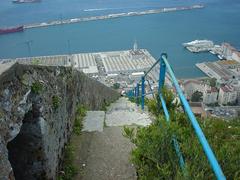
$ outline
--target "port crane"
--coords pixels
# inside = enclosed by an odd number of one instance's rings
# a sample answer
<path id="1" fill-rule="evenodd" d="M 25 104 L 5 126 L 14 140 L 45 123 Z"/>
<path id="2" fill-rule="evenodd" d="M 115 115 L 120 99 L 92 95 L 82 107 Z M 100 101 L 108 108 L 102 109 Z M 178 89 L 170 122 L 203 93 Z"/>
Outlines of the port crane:
<path id="1" fill-rule="evenodd" d="M 28 49 L 28 54 L 30 58 L 32 53 L 31 49 L 31 45 L 33 41 L 31 40 L 27 41 L 23 43 L 26 44 Z"/>
<path id="2" fill-rule="evenodd" d="M 70 40 L 68 38 L 67 42 L 68 52 L 69 55 L 71 55 L 71 51 Z"/>

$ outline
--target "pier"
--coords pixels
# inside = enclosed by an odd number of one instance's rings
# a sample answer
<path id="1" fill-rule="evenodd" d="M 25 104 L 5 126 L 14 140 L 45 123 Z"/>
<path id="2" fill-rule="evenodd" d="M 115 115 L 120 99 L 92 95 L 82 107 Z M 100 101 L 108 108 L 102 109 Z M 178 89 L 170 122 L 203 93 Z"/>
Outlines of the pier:
<path id="1" fill-rule="evenodd" d="M 78 23 L 81 22 L 92 21 L 101 20 L 119 18 L 123 17 L 138 16 L 154 14 L 171 12 L 178 11 L 183 11 L 197 9 L 201 9 L 205 7 L 202 5 L 194 5 L 192 6 L 173 7 L 157 9 L 142 11 L 128 12 L 122 13 L 118 13 L 106 15 L 97 16 L 85 17 L 74 18 L 70 19 L 60 20 L 56 20 L 48 22 L 36 23 L 32 24 L 24 25 L 24 29 L 34 28 L 50 26 L 66 24 Z"/>

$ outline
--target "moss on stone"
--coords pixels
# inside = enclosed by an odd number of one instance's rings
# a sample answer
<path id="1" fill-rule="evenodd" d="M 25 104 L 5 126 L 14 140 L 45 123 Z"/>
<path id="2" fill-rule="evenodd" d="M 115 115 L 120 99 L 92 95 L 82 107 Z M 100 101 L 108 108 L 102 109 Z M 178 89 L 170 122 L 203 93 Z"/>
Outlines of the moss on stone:
<path id="1" fill-rule="evenodd" d="M 55 110 L 60 106 L 61 98 L 59 96 L 55 95 L 52 97 L 52 105 L 54 110 L 55 108 Z"/>

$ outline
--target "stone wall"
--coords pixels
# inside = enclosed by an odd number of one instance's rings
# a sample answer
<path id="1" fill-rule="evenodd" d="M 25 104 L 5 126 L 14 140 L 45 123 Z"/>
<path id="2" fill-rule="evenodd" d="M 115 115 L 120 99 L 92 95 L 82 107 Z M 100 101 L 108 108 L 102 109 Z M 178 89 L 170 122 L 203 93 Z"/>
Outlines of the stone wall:
<path id="1" fill-rule="evenodd" d="M 68 141 L 71 133 L 75 115 L 76 106 L 80 104 L 87 106 L 89 109 L 94 110 L 100 109 L 105 104 L 115 100 L 119 97 L 118 93 L 96 81 L 89 78 L 83 74 L 69 68 L 59 67 L 33 66 L 16 64 L 0 76 L 0 179 L 14 179 L 13 171 L 16 179 L 26 180 L 37 179 L 55 179 L 59 164 L 62 157 L 64 146 Z"/>

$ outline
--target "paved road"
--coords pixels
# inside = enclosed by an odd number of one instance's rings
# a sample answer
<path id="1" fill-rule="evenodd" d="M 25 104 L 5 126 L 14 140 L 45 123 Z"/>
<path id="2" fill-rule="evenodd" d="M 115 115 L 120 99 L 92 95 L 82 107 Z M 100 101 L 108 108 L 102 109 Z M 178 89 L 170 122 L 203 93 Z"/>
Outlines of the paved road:
<path id="1" fill-rule="evenodd" d="M 123 129 L 122 125 L 129 125 L 133 124 L 146 125 L 150 123 L 149 119 L 145 113 L 141 113 L 135 105 L 131 103 L 125 98 L 120 98 L 118 101 L 110 106 L 106 114 L 105 120 L 107 127 L 103 127 L 103 132 L 99 125 L 104 126 L 102 116 L 103 112 L 95 111 L 88 112 L 84 122 L 84 127 L 81 137 L 74 136 L 72 140 L 73 144 L 76 146 L 76 150 L 77 156 L 75 160 L 75 164 L 80 168 L 80 172 L 76 178 L 76 179 L 81 180 L 137 180 L 136 169 L 130 161 L 130 155 L 131 151 L 134 146 L 128 139 L 122 136 Z M 93 117 L 97 115 L 97 113 L 101 115 L 95 119 Z M 124 121 L 118 117 L 122 114 Z M 95 128 L 93 127 L 94 122 L 96 124 Z M 89 124 L 92 126 L 89 129 Z M 138 119 L 139 123 L 135 120 Z M 141 120 L 142 117 L 145 120 Z M 92 121 L 93 123 L 87 122 Z"/>

